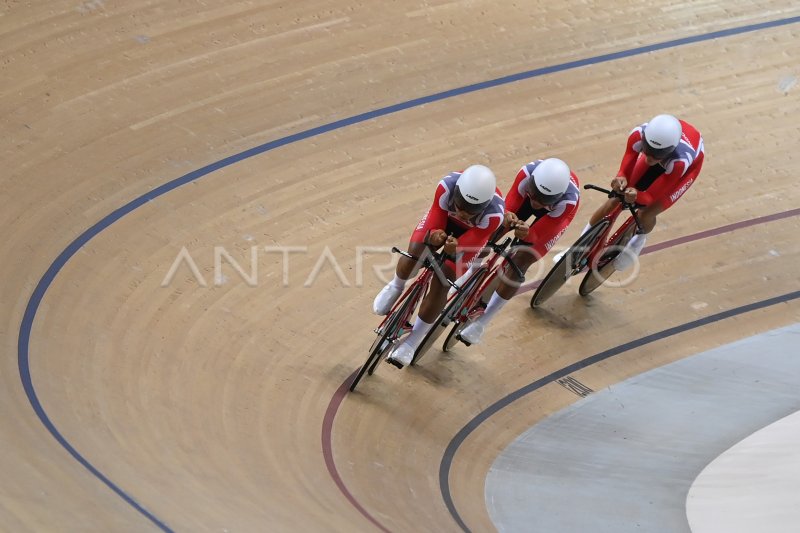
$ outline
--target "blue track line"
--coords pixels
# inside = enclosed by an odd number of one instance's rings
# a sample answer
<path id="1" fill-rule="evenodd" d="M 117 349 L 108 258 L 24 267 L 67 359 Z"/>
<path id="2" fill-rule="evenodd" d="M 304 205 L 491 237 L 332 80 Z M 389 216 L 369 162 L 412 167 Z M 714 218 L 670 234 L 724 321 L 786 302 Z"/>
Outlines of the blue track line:
<path id="1" fill-rule="evenodd" d="M 527 71 L 426 96 L 353 116 L 278 139 L 231 156 L 182 176 L 162 185 L 122 206 L 95 224 L 75 239 L 54 261 L 40 280 L 28 302 L 20 328 L 18 344 L 18 365 L 21 380 L 30 403 L 37 416 L 51 434 L 75 459 L 125 501 L 163 531 L 172 531 L 166 524 L 151 513 L 99 471 L 80 454 L 61 434 L 49 418 L 37 396 L 30 372 L 29 347 L 31 333 L 36 314 L 47 290 L 57 275 L 75 253 L 95 236 L 132 211 L 172 190 L 233 164 L 280 147 L 314 137 L 332 131 L 411 108 L 457 96 L 549 74 L 629 57 L 660 50 L 792 24 L 800 22 L 800 16 L 797 16 L 692 36 Z"/>

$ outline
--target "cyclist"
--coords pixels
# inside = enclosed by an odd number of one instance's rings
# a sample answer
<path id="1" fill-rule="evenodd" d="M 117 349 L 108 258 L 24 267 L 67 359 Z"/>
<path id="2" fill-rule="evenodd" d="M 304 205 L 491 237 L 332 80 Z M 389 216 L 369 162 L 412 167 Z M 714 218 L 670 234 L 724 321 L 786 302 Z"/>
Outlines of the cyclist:
<path id="1" fill-rule="evenodd" d="M 511 258 L 524 274 L 531 265 L 546 254 L 564 233 L 577 212 L 580 198 L 580 186 L 577 176 L 571 172 L 567 164 L 558 158 L 549 158 L 531 162 L 522 167 L 517 174 L 516 178 L 506 197 L 506 210 L 502 232 L 514 229 L 515 236 L 522 241 L 514 250 Z M 477 344 L 481 339 L 489 322 L 516 293 L 524 278 L 520 278 L 507 268 L 500 277 L 500 283 L 490 299 L 483 315 L 466 326 L 460 334 L 460 338 L 470 344 Z M 477 267 L 473 265 L 458 281 L 464 282 Z M 534 218 L 530 224 L 525 221 Z"/>
<path id="2" fill-rule="evenodd" d="M 416 257 L 422 257 L 424 253 L 444 247 L 443 252 L 449 256 L 442 269 L 449 279 L 454 279 L 456 272 L 461 272 L 502 223 L 504 216 L 504 202 L 501 192 L 497 189 L 495 175 L 487 166 L 473 165 L 461 172 L 453 172 L 444 177 L 438 184 L 432 205 L 428 212 L 420 221 L 410 239 L 408 252 Z M 389 355 L 390 359 L 402 365 L 409 365 L 420 342 L 445 306 L 449 284 L 435 275 L 428 293 L 421 303 L 418 315 L 411 332 Z M 398 263 L 394 279 L 381 290 L 374 300 L 373 311 L 379 315 L 386 315 L 400 296 L 407 282 L 419 267 L 413 259 L 401 257 Z"/>
<path id="3" fill-rule="evenodd" d="M 638 213 L 642 230 L 633 237 L 614 261 L 615 270 L 624 270 L 633 265 L 644 246 L 647 236 L 655 227 L 658 215 L 673 205 L 691 186 L 697 178 L 704 160 L 704 148 L 702 136 L 694 126 L 671 115 L 661 114 L 633 129 L 629 135 L 625 152 L 617 176 L 611 180 L 611 189 L 625 194 L 625 202 L 645 205 Z M 609 199 L 592 215 L 584 231 L 596 223 L 620 202 L 616 199 Z"/>

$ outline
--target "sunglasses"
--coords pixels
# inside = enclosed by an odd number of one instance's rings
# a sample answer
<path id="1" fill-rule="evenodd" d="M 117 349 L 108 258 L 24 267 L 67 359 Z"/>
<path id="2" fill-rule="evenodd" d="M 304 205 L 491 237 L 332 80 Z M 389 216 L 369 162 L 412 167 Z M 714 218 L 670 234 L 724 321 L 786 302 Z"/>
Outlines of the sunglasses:
<path id="1" fill-rule="evenodd" d="M 645 136 L 643 134 L 642 143 L 642 152 L 646 155 L 652 158 L 660 161 L 665 159 L 674 151 L 676 147 L 656 148 L 650 145 Z"/>
<path id="2" fill-rule="evenodd" d="M 478 204 L 468 203 L 463 197 L 457 187 L 454 196 L 454 204 L 457 210 L 469 213 L 474 215 L 480 213 L 487 207 L 490 202 L 486 202 Z"/>
<path id="3" fill-rule="evenodd" d="M 531 178 L 530 186 L 528 191 L 530 199 L 535 202 L 542 205 L 547 206 L 551 206 L 555 204 L 563 198 L 563 194 L 551 195 L 547 195 L 541 192 L 536 186 Z"/>

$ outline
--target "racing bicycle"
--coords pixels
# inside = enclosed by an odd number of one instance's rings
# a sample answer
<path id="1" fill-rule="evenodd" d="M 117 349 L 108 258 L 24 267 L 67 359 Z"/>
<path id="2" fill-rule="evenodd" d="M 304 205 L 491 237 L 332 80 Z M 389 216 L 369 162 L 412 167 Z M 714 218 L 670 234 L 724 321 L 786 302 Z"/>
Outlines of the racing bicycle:
<path id="1" fill-rule="evenodd" d="M 388 355 L 401 337 L 409 333 L 412 328 L 412 319 L 422 300 L 427 293 L 434 275 L 441 276 L 441 279 L 447 279 L 441 267 L 445 259 L 444 254 L 432 252 L 426 252 L 421 260 L 406 251 L 393 247 L 391 252 L 403 255 L 417 262 L 421 262 L 421 272 L 396 302 L 390 311 L 375 330 L 376 337 L 369 350 L 369 355 L 365 362 L 356 373 L 348 389 L 353 392 L 365 374 L 372 375 L 381 359 Z M 392 364 L 399 365 L 391 360 L 387 360 Z"/>
<path id="2" fill-rule="evenodd" d="M 452 326 L 442 346 L 442 351 L 447 352 L 452 349 L 459 340 L 467 346 L 471 345 L 460 337 L 461 332 L 469 321 L 476 319 L 482 315 L 492 294 L 496 289 L 507 266 L 513 270 L 520 279 L 524 279 L 524 274 L 514 262 L 512 257 L 514 250 L 521 244 L 519 240 L 508 237 L 501 243 L 490 242 L 486 245 L 492 253 L 488 260 L 477 269 L 467 280 L 450 302 L 443 316 L 447 321 L 443 320 L 438 332 L 439 334 L 452 322 Z"/>
<path id="3" fill-rule="evenodd" d="M 624 194 L 588 184 L 583 189 L 592 189 L 604 193 L 610 198 L 616 198 L 620 200 L 613 210 L 592 226 L 566 251 L 544 278 L 532 296 L 530 303 L 532 308 L 536 308 L 552 296 L 569 278 L 586 271 L 578 291 L 581 296 L 587 296 L 601 285 L 615 272 L 614 260 L 629 241 L 641 227 L 637 214 L 642 204 L 624 202 Z M 631 214 L 612 235 L 610 230 L 623 210 L 628 210 Z"/>

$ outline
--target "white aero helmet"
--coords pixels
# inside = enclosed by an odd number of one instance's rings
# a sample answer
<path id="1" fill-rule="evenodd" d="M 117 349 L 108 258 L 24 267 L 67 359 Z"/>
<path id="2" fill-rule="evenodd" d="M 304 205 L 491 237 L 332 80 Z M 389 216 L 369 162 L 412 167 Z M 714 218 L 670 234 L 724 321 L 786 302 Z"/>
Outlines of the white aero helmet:
<path id="1" fill-rule="evenodd" d="M 481 165 L 472 165 L 463 171 L 456 183 L 454 198 L 455 205 L 460 210 L 472 213 L 478 213 L 484 210 L 490 203 L 496 191 L 496 178 L 494 174 L 488 167 Z"/>
<path id="2" fill-rule="evenodd" d="M 540 162 L 533 170 L 529 191 L 533 198 L 536 202 L 545 205 L 553 205 L 559 200 L 567 190 L 569 186 L 571 173 L 569 168 L 566 163 L 557 158 L 548 158 Z"/>
<path id="3" fill-rule="evenodd" d="M 678 119 L 672 115 L 666 114 L 662 114 L 656 116 L 643 126 L 643 140 L 642 151 L 647 155 L 656 159 L 664 159 L 677 147 L 682 135 L 682 128 Z"/>

